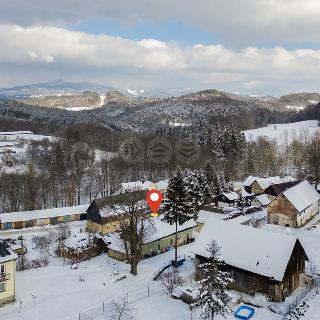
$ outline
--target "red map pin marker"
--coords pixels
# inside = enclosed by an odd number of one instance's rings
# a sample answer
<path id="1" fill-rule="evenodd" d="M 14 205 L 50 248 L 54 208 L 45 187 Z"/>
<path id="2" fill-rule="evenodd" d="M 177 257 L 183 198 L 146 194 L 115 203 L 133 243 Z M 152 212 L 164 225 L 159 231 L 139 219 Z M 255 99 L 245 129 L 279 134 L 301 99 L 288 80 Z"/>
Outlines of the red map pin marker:
<path id="1" fill-rule="evenodd" d="M 162 193 L 158 190 L 155 189 L 151 190 L 147 193 L 147 200 L 151 209 L 152 213 L 151 216 L 155 216 L 154 217 L 158 216 L 158 214 L 157 212 L 160 205 L 163 199 Z"/>

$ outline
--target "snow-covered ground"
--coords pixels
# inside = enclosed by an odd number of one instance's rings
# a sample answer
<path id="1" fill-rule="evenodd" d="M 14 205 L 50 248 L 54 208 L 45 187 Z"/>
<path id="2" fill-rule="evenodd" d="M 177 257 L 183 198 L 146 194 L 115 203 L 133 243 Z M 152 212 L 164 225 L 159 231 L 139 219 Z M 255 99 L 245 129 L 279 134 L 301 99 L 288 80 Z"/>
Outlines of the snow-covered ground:
<path id="1" fill-rule="evenodd" d="M 134 311 L 134 319 L 150 320 L 151 315 L 153 320 L 183 320 L 188 319 L 201 320 L 199 311 L 194 311 L 191 319 L 191 312 L 187 304 L 169 297 L 161 289 L 158 282 L 152 280 L 153 276 L 174 257 L 173 250 L 140 262 L 138 269 L 138 276 L 132 276 L 129 272 L 129 265 L 112 259 L 105 254 L 74 266 L 66 263 L 61 259 L 56 257 L 49 257 L 49 266 L 17 272 L 17 283 L 16 302 L 0 308 L 0 320 L 7 320 L 74 320 L 78 320 L 80 315 L 80 320 L 103 320 L 108 319 L 107 315 L 111 300 L 126 295 Z M 320 253 L 318 249 L 320 241 L 320 224 L 310 227 L 318 219 L 314 219 L 306 228 L 295 229 L 272 225 L 266 225 L 262 227 L 273 232 L 285 233 L 297 235 L 304 246 L 311 261 L 308 265 L 308 272 L 320 273 Z M 23 233 L 28 248 L 27 259 L 36 258 L 40 255 L 33 239 L 36 236 L 49 235 L 52 240 L 58 227 L 54 226 L 45 229 L 37 228 L 32 228 L 1 233 L 1 236 L 14 238 Z M 194 271 L 194 243 L 179 248 L 179 257 L 187 259 L 185 265 L 181 267 L 180 273 L 185 279 L 185 287 L 195 286 L 195 282 L 192 278 Z M 320 309 L 320 295 L 312 291 L 307 298 L 309 306 L 303 319 L 318 320 Z M 255 308 L 254 320 L 283 320 L 283 315 L 275 313 L 268 308 L 271 304 L 267 302 L 261 302 L 262 308 Z M 82 229 L 83 233 L 85 221 L 70 223 L 73 238 L 75 233 Z M 50 255 L 55 256 L 54 251 L 57 244 L 52 242 L 49 247 Z M 260 297 L 247 297 L 243 297 L 255 305 Z M 225 319 L 234 320 L 234 316 L 231 312 Z M 285 303 L 277 304 L 279 310 L 283 310 Z M 240 296 L 238 292 L 233 292 L 234 297 Z M 215 320 L 222 320 L 222 317 L 215 317 Z M 83 236 L 78 234 L 77 240 Z M 103 315 L 103 301 L 105 310 Z M 260 214 L 265 213 L 264 209 Z M 68 241 L 74 242 L 74 239 Z"/>
<path id="2" fill-rule="evenodd" d="M 290 142 L 295 138 L 304 141 L 305 137 L 311 135 L 320 130 L 317 120 L 309 120 L 300 122 L 281 124 L 271 124 L 265 127 L 249 130 L 244 131 L 245 137 L 247 141 L 255 141 L 259 137 L 263 136 L 272 139 L 276 138 L 279 142 L 283 142 L 286 138 Z"/>
<path id="3" fill-rule="evenodd" d="M 158 282 L 152 280 L 153 276 L 174 258 L 173 250 L 141 262 L 138 267 L 138 276 L 132 276 L 129 272 L 129 265 L 109 258 L 104 254 L 89 261 L 83 262 L 75 267 L 65 263 L 60 258 L 49 257 L 50 264 L 46 267 L 17 272 L 17 283 L 16 302 L 0 308 L 0 320 L 57 320 L 74 320 L 79 319 L 79 313 L 81 320 L 99 320 L 108 319 L 107 315 L 111 300 L 126 295 L 134 310 L 134 319 L 150 320 L 150 314 L 154 320 L 180 320 L 191 319 L 191 313 L 189 306 L 179 300 L 175 300 L 166 295 L 160 287 Z M 28 250 L 27 259 L 39 257 L 32 237 L 48 234 L 54 239 L 53 232 L 57 230 L 55 226 L 44 231 L 39 228 L 32 230 L 19 230 L 14 233 L 5 233 L 6 237 L 16 237 L 23 232 Z M 179 257 L 187 259 L 185 264 L 181 268 L 180 273 L 185 279 L 185 287 L 193 286 L 196 282 L 191 278 L 194 272 L 193 243 L 179 248 Z M 256 308 L 255 320 L 281 320 L 282 316 L 274 313 L 265 308 Z M 84 229 L 84 222 L 70 223 L 72 234 L 79 229 Z M 200 319 L 199 311 L 193 311 L 192 319 L 196 320 Z M 53 256 L 56 244 L 50 244 L 50 252 Z M 232 313 L 225 318 L 229 320 L 235 319 Z M 222 317 L 216 317 L 215 320 L 222 320 Z M 104 301 L 105 314 L 102 313 Z"/>
<path id="4" fill-rule="evenodd" d="M 180 320 L 191 319 L 191 314 L 187 304 L 170 298 L 161 291 L 158 282 L 152 282 L 153 273 L 173 258 L 173 251 L 144 261 L 139 266 L 139 275 L 135 277 L 129 274 L 129 266 L 111 259 L 104 255 L 95 258 L 90 261 L 81 263 L 77 269 L 72 269 L 70 265 L 64 265 L 57 263 L 43 268 L 29 270 L 17 273 L 17 302 L 0 309 L 0 320 L 58 320 L 73 320 L 80 319 L 88 319 L 97 320 L 108 319 L 106 315 L 101 312 L 105 301 L 105 309 L 108 309 L 111 300 L 128 294 L 129 301 L 134 309 L 135 319 L 144 320 L 150 320 L 150 315 L 155 320 Z M 268 310 L 261 308 L 256 311 L 255 320 L 279 320 L 283 317 Z M 187 273 L 193 270 L 193 262 L 189 260 L 185 268 Z M 192 245 L 180 248 L 180 255 L 191 250 Z M 192 319 L 200 319 L 199 312 L 195 311 L 192 315 Z M 231 313 L 225 320 L 235 319 Z M 223 318 L 217 316 L 214 320 L 222 320 Z M 125 276 L 123 280 L 117 281 L 115 280 L 123 278 Z M 148 298 L 148 285 L 150 294 Z M 19 314 L 20 302 L 22 302 Z"/>

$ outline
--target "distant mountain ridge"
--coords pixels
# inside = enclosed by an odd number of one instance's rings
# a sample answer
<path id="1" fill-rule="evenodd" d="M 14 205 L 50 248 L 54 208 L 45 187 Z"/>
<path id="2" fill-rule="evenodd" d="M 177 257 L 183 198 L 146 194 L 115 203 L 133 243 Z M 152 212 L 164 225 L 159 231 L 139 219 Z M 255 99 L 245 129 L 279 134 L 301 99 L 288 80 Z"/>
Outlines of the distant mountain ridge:
<path id="1" fill-rule="evenodd" d="M 24 98 L 28 98 L 36 96 L 52 95 L 62 95 L 79 94 L 85 91 L 92 91 L 100 94 L 104 94 L 108 91 L 117 91 L 129 97 L 143 98 L 144 97 L 148 98 L 152 97 L 161 98 L 165 98 L 173 96 L 177 96 L 196 90 L 182 88 L 182 89 L 177 88 L 177 89 L 172 88 L 164 89 L 132 89 L 125 87 L 110 86 L 87 82 L 68 82 L 61 79 L 60 79 L 49 82 L 21 85 L 8 88 L 0 88 L 0 97 L 3 98 L 15 99 Z"/>
<path id="2" fill-rule="evenodd" d="M 286 94 L 280 97 L 254 95 L 243 93 L 230 93 L 215 89 L 210 89 L 198 91 L 190 89 L 139 89 L 119 88 L 86 82 L 68 82 L 61 79 L 44 83 L 30 84 L 0 89 L 0 98 L 5 98 L 22 100 L 25 103 L 36 106 L 55 107 L 75 110 L 92 109 L 105 105 L 116 104 L 119 109 L 129 106 L 135 106 L 139 104 L 156 102 L 164 104 L 170 101 L 176 103 L 186 102 L 199 104 L 202 100 L 211 103 L 215 100 L 224 99 L 228 99 L 231 104 L 237 102 L 278 111 L 297 110 L 301 110 L 307 106 L 320 102 L 320 93 L 312 93 L 306 92 Z M 118 114 L 120 110 L 114 110 Z"/>

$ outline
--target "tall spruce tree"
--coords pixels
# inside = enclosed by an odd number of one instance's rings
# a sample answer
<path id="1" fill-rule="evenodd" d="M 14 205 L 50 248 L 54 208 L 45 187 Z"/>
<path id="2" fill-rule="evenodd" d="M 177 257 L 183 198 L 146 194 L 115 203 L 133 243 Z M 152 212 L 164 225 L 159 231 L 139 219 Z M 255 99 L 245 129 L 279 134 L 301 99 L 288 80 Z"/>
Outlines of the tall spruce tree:
<path id="1" fill-rule="evenodd" d="M 186 189 L 185 182 L 181 170 L 178 170 L 170 176 L 163 209 L 164 213 L 164 220 L 172 225 L 175 224 L 175 260 L 174 262 L 177 267 L 177 258 L 178 236 L 178 225 L 181 225 L 187 221 L 191 219 L 196 219 L 196 213 L 191 202 Z"/>
<path id="2" fill-rule="evenodd" d="M 183 177 L 187 194 L 187 195 L 192 206 L 195 211 L 195 213 L 198 213 L 199 209 L 199 208 L 204 202 L 204 196 L 206 185 L 206 181 L 205 176 L 202 170 L 187 170 L 183 172 L 184 176 Z"/>
<path id="3" fill-rule="evenodd" d="M 220 270 L 223 263 L 219 261 L 220 253 L 220 248 L 214 240 L 208 245 L 207 250 L 210 255 L 208 261 L 200 265 L 199 266 L 199 271 L 201 276 L 199 293 L 197 297 L 196 302 L 191 305 L 191 309 L 201 309 L 201 319 L 213 319 L 214 316 L 219 314 L 223 316 L 230 312 L 228 305 L 228 303 L 232 300 L 227 290 L 228 285 L 233 281 L 229 276 L 229 273 Z"/>

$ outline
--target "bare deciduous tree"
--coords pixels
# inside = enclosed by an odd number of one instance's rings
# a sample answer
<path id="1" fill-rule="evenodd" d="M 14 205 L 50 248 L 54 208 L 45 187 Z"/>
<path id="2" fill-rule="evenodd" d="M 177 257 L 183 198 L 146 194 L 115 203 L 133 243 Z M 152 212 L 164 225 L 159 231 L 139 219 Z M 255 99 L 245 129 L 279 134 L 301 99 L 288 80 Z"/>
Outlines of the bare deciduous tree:
<path id="1" fill-rule="evenodd" d="M 118 198 L 119 213 L 118 217 L 120 226 L 120 235 L 122 244 L 125 251 L 127 261 L 128 261 L 131 267 L 130 271 L 133 275 L 137 275 L 137 267 L 139 262 L 143 258 L 142 253 L 143 246 L 149 236 L 154 229 L 153 225 L 150 219 L 147 219 L 146 212 L 146 200 L 145 202 L 146 192 L 142 191 L 133 191 L 135 192 L 126 193 Z"/>
<path id="2" fill-rule="evenodd" d="M 166 294 L 170 295 L 172 294 L 174 290 L 183 285 L 184 281 L 182 277 L 178 274 L 177 269 L 174 269 L 172 268 L 168 271 L 161 275 L 160 280 L 160 286 L 162 289 Z"/>
<path id="3" fill-rule="evenodd" d="M 109 306 L 108 319 L 113 320 L 130 320 L 134 319 L 133 316 L 134 310 L 132 306 L 130 305 L 128 300 L 125 294 L 123 296 L 116 299 L 112 299 L 112 300 Z"/>
<path id="4" fill-rule="evenodd" d="M 59 241 L 63 241 L 67 239 L 70 234 L 70 226 L 66 223 L 60 223 L 58 226 L 57 230 L 58 236 Z"/>

